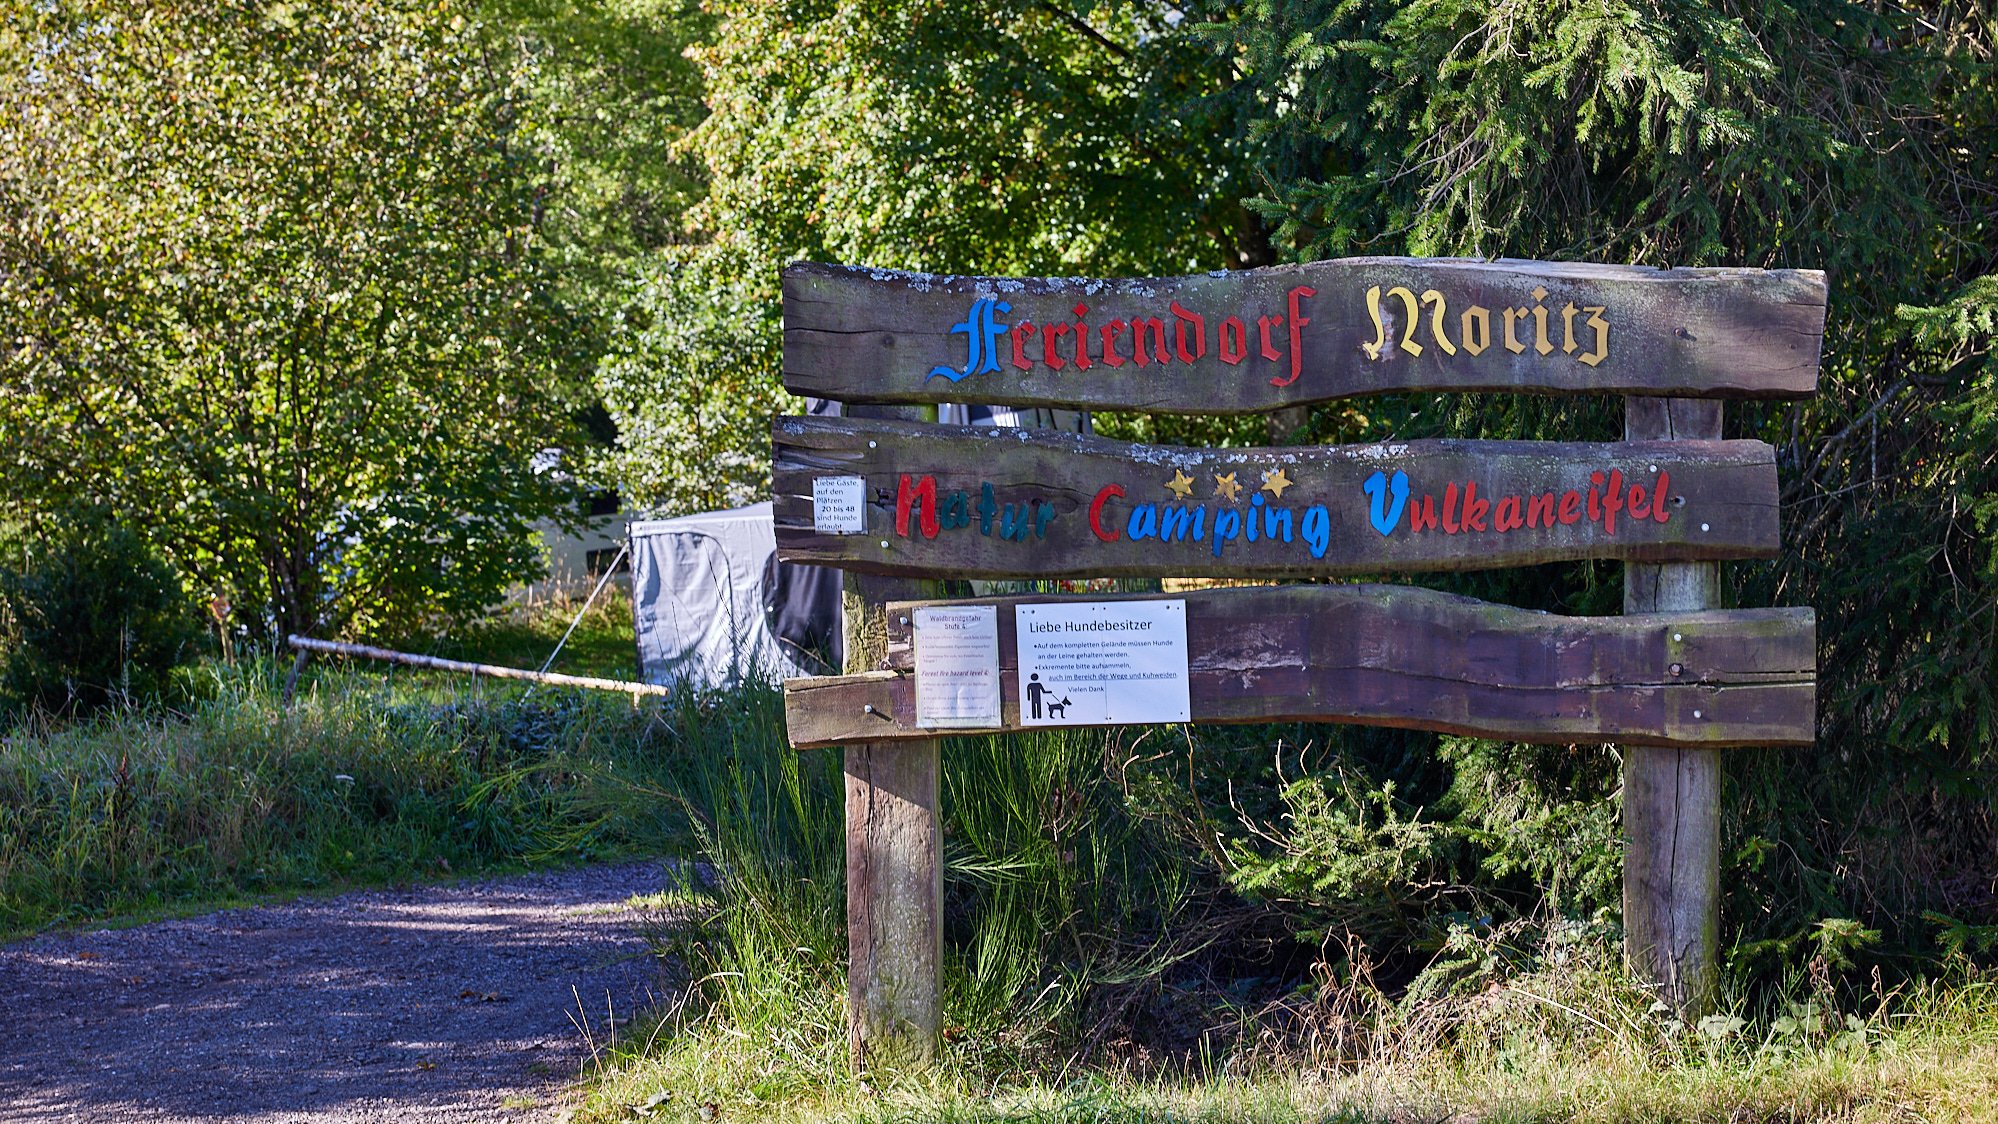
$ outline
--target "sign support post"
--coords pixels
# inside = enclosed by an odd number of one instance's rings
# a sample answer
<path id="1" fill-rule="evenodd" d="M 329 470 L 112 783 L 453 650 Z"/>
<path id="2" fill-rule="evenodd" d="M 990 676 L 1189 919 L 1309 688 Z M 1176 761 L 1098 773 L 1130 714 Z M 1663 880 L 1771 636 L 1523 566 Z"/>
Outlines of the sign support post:
<path id="1" fill-rule="evenodd" d="M 941 1033 L 942 910 L 941 773 L 938 740 L 921 740 L 850 743 L 842 748 L 845 795 L 849 1034 L 850 1055 L 856 1069 L 919 1067 L 933 1059 Z M 887 664 L 887 601 L 941 593 L 939 583 L 847 572 L 842 573 L 845 672 L 855 674 L 878 670 Z M 935 408 L 876 408 L 864 413 L 934 421 Z"/>
<path id="2" fill-rule="evenodd" d="M 1717 985 L 1720 774 L 1720 749 L 1628 745 L 1623 748 L 1623 814 L 1626 838 L 1624 901 L 1626 959 L 1634 976 L 1655 986 L 1661 1000 L 1687 1021 L 1710 1012 Z M 1688 612 L 1712 608 L 1719 603 L 1719 562 L 1626 563 L 1625 614 Z M 1709 399 L 1626 398 L 1626 440 L 1720 440 L 1723 403 Z"/>

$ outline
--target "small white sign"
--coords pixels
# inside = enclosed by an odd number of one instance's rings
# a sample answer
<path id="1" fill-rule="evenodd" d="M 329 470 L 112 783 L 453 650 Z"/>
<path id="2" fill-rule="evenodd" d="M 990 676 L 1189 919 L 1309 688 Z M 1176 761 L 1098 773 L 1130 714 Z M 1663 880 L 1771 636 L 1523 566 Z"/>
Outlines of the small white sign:
<path id="1" fill-rule="evenodd" d="M 813 479 L 814 528 L 818 533 L 835 534 L 861 534 L 866 532 L 865 479 L 859 476 L 817 477 Z"/>
<path id="2" fill-rule="evenodd" d="M 1019 605 L 1016 614 L 1021 724 L 1027 726 L 1186 722 L 1191 718 L 1185 602 L 1179 599 Z"/>
<path id="3" fill-rule="evenodd" d="M 1001 725 L 1001 704 L 997 610 L 995 605 L 917 608 L 914 612 L 916 725 L 927 728 L 987 728 Z"/>

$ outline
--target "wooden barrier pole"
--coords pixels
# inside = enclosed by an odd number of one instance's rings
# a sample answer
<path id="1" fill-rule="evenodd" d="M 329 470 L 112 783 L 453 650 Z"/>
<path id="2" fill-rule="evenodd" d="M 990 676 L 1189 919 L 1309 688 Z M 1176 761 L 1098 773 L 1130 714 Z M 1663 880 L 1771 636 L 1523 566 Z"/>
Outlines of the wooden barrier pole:
<path id="1" fill-rule="evenodd" d="M 1626 746 L 1623 764 L 1623 812 L 1626 842 L 1624 900 L 1626 964 L 1684 1020 L 1691 1021 L 1712 1010 L 1717 982 L 1719 867 L 1720 749 Z M 1716 607 L 1719 600 L 1719 562 L 1625 564 L 1625 613 L 1682 612 Z M 1715 399 L 1626 398 L 1627 440 L 1720 440 L 1723 405 Z"/>

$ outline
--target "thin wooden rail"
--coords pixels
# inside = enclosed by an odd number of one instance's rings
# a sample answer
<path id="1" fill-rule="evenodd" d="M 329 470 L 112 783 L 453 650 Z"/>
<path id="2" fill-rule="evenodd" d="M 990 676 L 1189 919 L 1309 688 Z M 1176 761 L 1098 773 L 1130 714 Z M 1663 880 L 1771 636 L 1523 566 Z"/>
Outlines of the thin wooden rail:
<path id="1" fill-rule="evenodd" d="M 293 634 L 287 637 L 288 645 L 302 653 L 316 653 L 373 659 L 428 669 L 520 680 L 543 684 L 620 692 L 634 696 L 670 696 L 674 688 L 654 684 L 543 672 L 433 657 L 358 644 L 320 640 Z"/>

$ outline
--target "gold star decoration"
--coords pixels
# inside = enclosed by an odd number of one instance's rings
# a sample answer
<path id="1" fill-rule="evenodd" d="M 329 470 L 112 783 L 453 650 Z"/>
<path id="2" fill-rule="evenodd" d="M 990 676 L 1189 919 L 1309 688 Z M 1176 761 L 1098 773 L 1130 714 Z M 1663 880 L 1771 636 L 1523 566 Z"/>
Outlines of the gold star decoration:
<path id="1" fill-rule="evenodd" d="M 1181 470 L 1175 469 L 1174 478 L 1163 485 L 1183 500 L 1190 497 L 1194 481 Z"/>
<path id="2" fill-rule="evenodd" d="M 1225 496 L 1231 503 L 1237 501 L 1241 488 L 1236 479 L 1237 473 L 1215 474 L 1216 485 L 1214 495 Z"/>
<path id="3" fill-rule="evenodd" d="M 1280 468 L 1276 470 L 1264 472 L 1262 478 L 1264 482 L 1261 489 L 1270 492 L 1276 499 L 1281 499 L 1284 490 L 1293 485 L 1293 481 L 1288 478 L 1286 469 Z"/>

